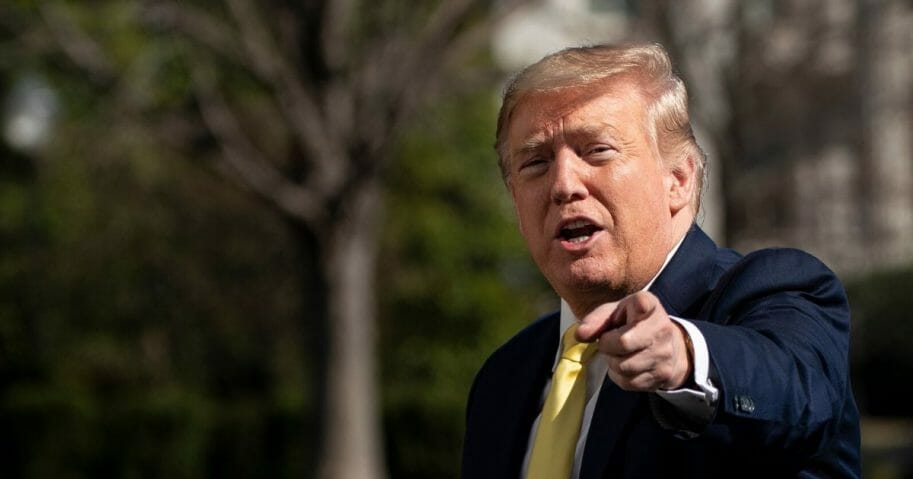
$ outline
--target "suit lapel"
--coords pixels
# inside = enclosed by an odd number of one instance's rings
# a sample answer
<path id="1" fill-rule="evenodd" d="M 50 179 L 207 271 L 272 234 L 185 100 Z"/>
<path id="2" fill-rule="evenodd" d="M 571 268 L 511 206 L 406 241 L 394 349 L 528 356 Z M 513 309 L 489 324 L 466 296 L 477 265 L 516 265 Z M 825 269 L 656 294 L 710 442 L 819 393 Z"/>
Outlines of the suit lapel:
<path id="1" fill-rule="evenodd" d="M 517 384 L 527 386 L 515 388 L 517 396 L 507 403 L 521 406 L 512 409 L 520 416 L 511 423 L 517 425 L 512 435 L 512 443 L 517 446 L 513 456 L 512 471 L 516 471 L 515 476 L 519 474 L 525 454 L 532 424 L 539 412 L 546 382 L 551 377 L 552 369 L 560 342 L 559 319 L 556 314 L 554 320 L 550 320 L 543 334 L 533 338 L 532 349 L 537 352 L 533 357 L 519 358 L 515 366 Z"/>
<path id="2" fill-rule="evenodd" d="M 509 351 L 504 351 L 509 356 L 500 371 L 497 390 L 489 403 L 494 409 L 487 415 L 493 422 L 486 427 L 487 436 L 484 440 L 491 451 L 503 451 L 501 465 L 490 470 L 499 472 L 490 477 L 515 477 L 519 475 L 526 449 L 532 423 L 538 414 L 542 393 L 545 383 L 550 376 L 559 341 L 558 336 L 559 323 L 557 314 L 534 325 L 522 335 L 522 340 Z"/>
<path id="3" fill-rule="evenodd" d="M 606 378 L 600 391 L 586 443 L 581 468 L 580 479 L 593 479 L 602 477 L 614 449 L 627 422 L 632 419 L 632 413 L 638 401 L 642 399 L 644 395 L 623 390 Z"/>
<path id="4" fill-rule="evenodd" d="M 713 285 L 718 248 L 715 243 L 695 224 L 686 236 L 678 250 L 669 263 L 656 280 L 650 289 L 660 300 L 668 314 L 681 317 L 695 317 L 699 306 L 707 296 Z"/>

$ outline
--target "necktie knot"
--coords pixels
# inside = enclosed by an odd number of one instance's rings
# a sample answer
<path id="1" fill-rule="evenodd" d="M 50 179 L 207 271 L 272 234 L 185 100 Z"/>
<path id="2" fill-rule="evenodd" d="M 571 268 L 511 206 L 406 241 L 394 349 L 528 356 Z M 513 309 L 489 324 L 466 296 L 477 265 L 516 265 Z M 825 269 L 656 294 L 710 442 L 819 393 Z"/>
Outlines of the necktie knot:
<path id="1" fill-rule="evenodd" d="M 596 353 L 596 343 L 581 343 L 576 340 L 575 333 L 579 325 L 575 323 L 565 332 L 562 338 L 562 349 L 561 358 L 580 363 L 585 363 Z"/>

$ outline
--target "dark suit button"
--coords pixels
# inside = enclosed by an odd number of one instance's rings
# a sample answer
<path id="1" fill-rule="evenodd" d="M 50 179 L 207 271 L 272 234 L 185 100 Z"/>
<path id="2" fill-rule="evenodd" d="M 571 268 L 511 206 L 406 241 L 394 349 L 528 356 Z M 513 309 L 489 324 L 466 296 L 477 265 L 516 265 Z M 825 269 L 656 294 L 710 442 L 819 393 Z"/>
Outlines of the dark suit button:
<path id="1" fill-rule="evenodd" d="M 736 409 L 747 414 L 751 414 L 755 410 L 755 406 L 752 399 L 747 396 L 736 396 L 734 399 Z"/>

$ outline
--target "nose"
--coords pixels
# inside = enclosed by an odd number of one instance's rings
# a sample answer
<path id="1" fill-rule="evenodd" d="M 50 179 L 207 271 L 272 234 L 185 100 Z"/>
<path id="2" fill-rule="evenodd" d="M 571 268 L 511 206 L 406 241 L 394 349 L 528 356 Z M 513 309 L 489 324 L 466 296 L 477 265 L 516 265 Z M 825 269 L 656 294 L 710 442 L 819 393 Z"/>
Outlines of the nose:
<path id="1" fill-rule="evenodd" d="M 584 179 L 584 163 L 574 152 L 567 149 L 562 149 L 556 156 L 554 161 L 553 168 L 554 180 L 552 186 L 552 201 L 557 205 L 580 200 L 586 198 L 588 191 Z"/>

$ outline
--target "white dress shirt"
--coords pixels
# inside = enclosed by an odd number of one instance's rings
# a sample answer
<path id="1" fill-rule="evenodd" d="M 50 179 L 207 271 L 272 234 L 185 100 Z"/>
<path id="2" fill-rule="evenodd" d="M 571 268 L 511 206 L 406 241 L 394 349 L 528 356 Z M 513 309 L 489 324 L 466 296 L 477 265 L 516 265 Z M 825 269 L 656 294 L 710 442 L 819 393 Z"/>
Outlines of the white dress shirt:
<path id="1" fill-rule="evenodd" d="M 718 390 L 709 378 L 709 352 L 704 338 L 699 329 L 690 322 L 673 316 L 669 317 L 683 327 L 692 341 L 694 352 L 694 381 L 698 389 L 685 388 L 668 391 L 659 391 L 655 393 L 671 404 L 680 411 L 694 418 L 705 422 L 709 421 L 715 410 L 718 397 Z M 578 479 L 585 445 L 598 397 L 598 392 L 607 376 L 607 361 L 595 358 L 587 364 L 586 404 L 575 453 L 571 479 Z M 578 320 L 566 302 L 562 298 L 561 303 L 559 337 L 555 340 L 560 343 L 560 338 L 566 330 Z M 532 426 L 521 471 L 521 479 L 526 478 L 533 443 L 540 419 L 538 415 Z M 663 271 L 682 243 L 684 236 L 669 253 L 659 271 L 643 290 L 648 290 L 659 275 Z M 550 379 L 544 388 L 540 402 L 540 409 L 545 400 L 550 384 Z M 559 347 L 552 370 L 556 367 L 561 352 Z M 605 357 L 600 352 L 596 357 Z"/>

